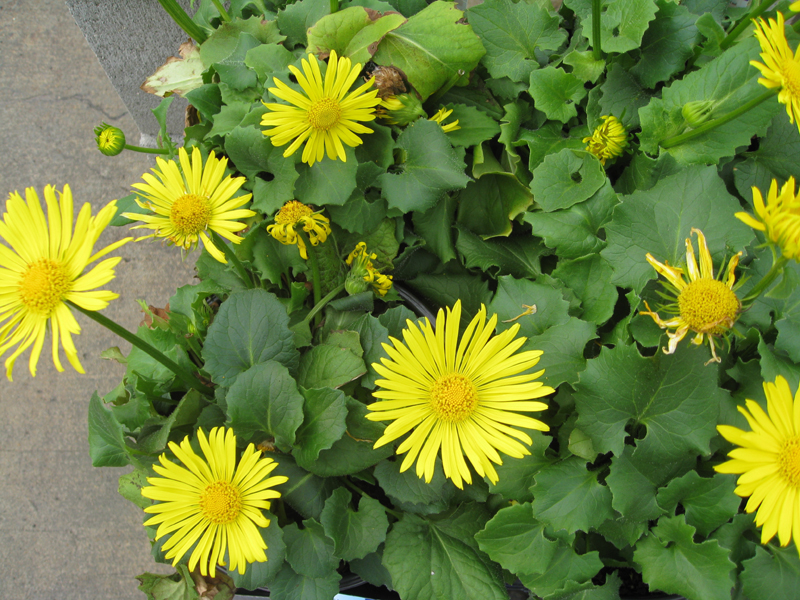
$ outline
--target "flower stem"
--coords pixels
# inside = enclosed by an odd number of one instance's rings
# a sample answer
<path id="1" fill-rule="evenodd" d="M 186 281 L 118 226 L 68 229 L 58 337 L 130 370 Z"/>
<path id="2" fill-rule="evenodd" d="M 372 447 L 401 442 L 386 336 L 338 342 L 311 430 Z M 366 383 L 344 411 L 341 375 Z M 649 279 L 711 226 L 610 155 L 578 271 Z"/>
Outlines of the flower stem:
<path id="1" fill-rule="evenodd" d="M 751 3 L 751 10 L 737 24 L 720 43 L 720 49 L 723 50 L 727 49 L 749 25 L 751 21 L 761 15 L 770 5 L 774 3 L 774 0 L 763 0 L 758 6 L 754 6 Z"/>
<path id="2" fill-rule="evenodd" d="M 211 0 L 219 12 L 221 17 L 225 22 L 228 22 L 232 19 L 225 9 L 220 0 Z"/>
<path id="3" fill-rule="evenodd" d="M 344 283 L 342 283 L 324 297 L 320 301 L 315 303 L 315 305 L 308 314 L 303 321 L 309 322 L 313 318 L 337 295 L 345 288 Z"/>
<path id="4" fill-rule="evenodd" d="M 316 253 L 316 249 L 310 242 L 310 240 L 307 234 L 302 228 L 298 228 L 297 232 L 303 241 L 308 255 L 312 270 L 313 286 L 314 300 L 315 308 L 320 302 L 321 298 L 320 275 L 318 258 Z"/>
<path id="5" fill-rule="evenodd" d="M 677 146 L 729 122 L 733 120 L 777 94 L 781 90 L 779 88 L 768 91 L 750 101 L 736 109 L 718 118 L 707 122 L 682 134 L 668 138 L 658 143 L 660 147 L 666 149 Z"/>
<path id="6" fill-rule="evenodd" d="M 742 301 L 742 304 L 746 306 L 756 300 L 774 281 L 783 271 L 785 265 L 789 260 L 783 256 L 776 258 L 774 247 L 771 247 L 773 254 L 773 263 L 770 270 L 748 293 Z"/>
<path id="7" fill-rule="evenodd" d="M 330 13 L 332 14 L 338 12 L 339 8 L 339 1 L 337 0 L 330 0 Z"/>
<path id="8" fill-rule="evenodd" d="M 87 310 L 67 300 L 69 305 L 101 325 L 146 353 L 175 374 L 177 378 L 189 387 L 208 397 L 213 397 L 213 392 L 192 373 L 176 363 L 145 341 L 107 317 L 95 311 Z"/>
<path id="9" fill-rule="evenodd" d="M 592 0 L 592 15 L 593 51 L 593 59 L 597 61 L 602 59 L 601 36 L 601 10 L 602 0 Z"/>
<path id="10" fill-rule="evenodd" d="M 208 37 L 204 31 L 196 24 L 192 20 L 183 9 L 177 4 L 176 0 L 157 0 L 160 4 L 178 26 L 193 39 L 199 44 L 202 44 Z"/>
<path id="11" fill-rule="evenodd" d="M 169 150 L 164 148 L 148 148 L 127 144 L 124 145 L 124 149 L 142 153 L 151 154 L 159 154 L 163 155 L 165 154 L 169 154 Z"/>
<path id="12" fill-rule="evenodd" d="M 255 287 L 251 277 L 235 253 L 232 247 L 228 244 L 215 232 L 211 231 L 212 240 L 215 245 L 221 248 L 226 258 L 233 267 L 239 277 L 244 283 L 247 289 L 252 289 Z"/>
<path id="13" fill-rule="evenodd" d="M 370 495 L 365 492 L 349 480 L 350 479 L 346 477 L 342 479 L 347 487 L 359 494 L 363 497 L 373 499 Z M 399 520 L 402 516 L 402 513 L 399 512 L 382 505 L 382 507 L 385 511 L 393 516 Z"/>

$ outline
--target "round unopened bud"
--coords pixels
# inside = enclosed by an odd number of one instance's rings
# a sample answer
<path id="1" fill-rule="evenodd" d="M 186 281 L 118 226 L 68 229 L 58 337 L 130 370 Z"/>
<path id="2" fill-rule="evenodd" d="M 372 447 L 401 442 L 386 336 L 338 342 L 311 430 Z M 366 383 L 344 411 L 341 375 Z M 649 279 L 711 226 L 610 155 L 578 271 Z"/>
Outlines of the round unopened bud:
<path id="1" fill-rule="evenodd" d="M 120 154 L 124 149 L 126 142 L 125 134 L 118 128 L 103 123 L 102 125 L 95 128 L 94 130 L 97 146 L 101 153 L 108 156 L 115 156 Z"/>
<path id="2" fill-rule="evenodd" d="M 418 97 L 414 94 L 410 94 L 406 93 L 388 97 L 383 100 L 380 107 L 384 110 L 380 111 L 381 116 L 391 124 L 402 126 L 408 125 L 421 117 L 427 116 Z"/>
<path id="3" fill-rule="evenodd" d="M 692 101 L 683 105 L 681 112 L 684 119 L 690 127 L 695 128 L 708 121 L 715 106 L 714 102 L 707 100 L 701 101 Z"/>

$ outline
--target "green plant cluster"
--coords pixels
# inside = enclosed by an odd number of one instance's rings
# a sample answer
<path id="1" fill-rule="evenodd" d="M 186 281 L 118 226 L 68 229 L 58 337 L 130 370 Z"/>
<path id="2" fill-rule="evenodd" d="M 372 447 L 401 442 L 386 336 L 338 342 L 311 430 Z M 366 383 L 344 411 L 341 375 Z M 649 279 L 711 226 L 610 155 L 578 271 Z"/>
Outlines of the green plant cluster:
<path id="1" fill-rule="evenodd" d="M 718 349 L 722 362 L 708 364 L 708 348 L 683 341 L 673 355 L 662 354 L 666 334 L 639 310 L 660 304 L 657 274 L 644 258 L 647 253 L 670 265 L 682 265 L 691 228 L 703 230 L 716 265 L 741 250 L 740 298 L 771 269 L 772 255 L 733 213 L 752 209 L 752 185 L 766 192 L 772 179 L 800 178 L 800 135 L 774 97 L 709 132 L 665 149 L 661 143 L 744 105 L 765 93 L 751 60 L 759 60 L 759 45 L 749 30 L 731 42 L 725 36 L 747 13 L 723 0 L 603 0 L 598 59 L 590 0 L 488 0 L 463 12 L 447 1 L 351 0 L 331 15 L 328 0 L 232 0 L 224 20 L 212 1 L 201 0 L 193 20 L 208 36 L 184 61 L 200 61 L 200 74 L 180 83 L 198 118 L 186 131 L 185 145 L 225 154 L 253 196 L 254 220 L 236 252 L 250 279 L 203 253 L 197 263 L 200 283 L 181 288 L 138 334 L 179 364 L 202 374 L 214 395 L 186 390 L 173 374 L 138 349 L 115 357 L 128 366 L 119 388 L 90 402 L 90 444 L 95 466 L 135 466 L 120 482 L 123 495 L 146 507 L 138 489 L 167 442 L 227 423 L 242 441 L 260 444 L 289 479 L 264 534 L 269 559 L 232 578 L 243 588 L 269 587 L 274 599 L 330 600 L 338 590 L 340 561 L 369 582 L 397 590 L 404 600 L 508 598 L 505 585 L 519 579 L 538 599 L 613 600 L 632 570 L 652 589 L 706 600 L 793 598 L 800 583 L 800 560 L 794 547 L 761 546 L 752 516 L 742 514 L 733 476 L 714 473 L 732 447 L 715 432 L 718 423 L 747 427 L 736 407 L 749 398 L 766 405 L 761 383 L 783 374 L 794 391 L 800 382 L 800 268 L 790 262 L 779 285 L 740 315 L 730 342 Z M 401 339 L 406 320 L 418 318 L 395 294 L 376 300 L 371 292 L 340 296 L 325 305 L 319 327 L 306 318 L 312 308 L 310 268 L 295 246 L 283 246 L 265 231 L 283 204 L 296 199 L 329 215 L 333 234 L 317 251 L 323 296 L 345 281 L 344 259 L 361 240 L 377 255 L 376 267 L 434 308 L 462 301 L 467 321 L 484 305 L 499 316 L 499 331 L 519 322 L 526 349 L 542 350 L 543 382 L 558 389 L 542 419 L 552 431 L 532 432 L 531 456 L 505 459 L 496 485 L 480 480 L 460 491 L 440 473 L 428 485 L 410 470 L 400 474 L 393 445 L 372 449 L 385 426 L 365 419 L 388 335 Z M 325 55 L 333 50 L 355 62 L 398 67 L 430 116 L 444 105 L 461 128 L 446 134 L 438 123 L 421 118 L 403 129 L 377 119 L 345 161 L 325 159 L 310 167 L 272 145 L 259 126 L 276 79 L 286 82 L 308 52 Z M 605 114 L 617 117 L 630 133 L 626 153 L 603 166 L 584 143 Z M 160 583 L 194 598 L 185 568 L 183 577 Z M 148 593 L 156 599 L 157 576 L 148 576 Z M 122 210 L 142 211 L 128 198 Z"/>

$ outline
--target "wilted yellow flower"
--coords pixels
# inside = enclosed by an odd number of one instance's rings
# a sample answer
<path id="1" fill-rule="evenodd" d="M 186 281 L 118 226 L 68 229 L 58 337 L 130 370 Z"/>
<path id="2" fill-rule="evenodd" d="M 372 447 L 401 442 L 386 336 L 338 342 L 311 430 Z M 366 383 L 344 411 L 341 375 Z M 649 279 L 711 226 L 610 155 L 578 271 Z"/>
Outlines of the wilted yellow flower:
<path id="1" fill-rule="evenodd" d="M 741 310 L 741 302 L 733 290 L 735 279 L 734 271 L 742 254 L 738 253 L 730 259 L 725 275 L 725 281 L 714 279 L 712 259 L 704 235 L 700 230 L 692 228 L 691 232 L 698 237 L 700 265 L 699 270 L 690 237 L 686 239 L 686 258 L 689 281 L 684 279 L 684 269 L 670 266 L 657 261 L 648 253 L 645 258 L 669 283 L 661 282 L 675 299 L 674 303 L 661 307 L 667 312 L 674 313 L 675 317 L 665 321 L 644 302 L 648 310 L 639 313 L 651 316 L 661 329 L 673 329 L 667 332 L 669 339 L 668 347 L 662 350 L 667 354 L 672 354 L 679 343 L 690 330 L 697 334 L 691 343 L 701 345 L 707 337 L 713 357 L 709 362 L 721 362 L 715 351 L 715 337 L 726 334 L 733 325 Z"/>
<path id="2" fill-rule="evenodd" d="M 745 212 L 739 212 L 734 215 L 753 229 L 765 232 L 768 239 L 779 246 L 783 255 L 788 259 L 800 260 L 800 198 L 795 192 L 795 177 L 790 177 L 778 193 L 778 187 L 777 180 L 773 179 L 768 193 L 767 202 L 765 206 L 760 190 L 756 187 L 752 187 L 755 216 L 749 214 Z"/>
<path id="3" fill-rule="evenodd" d="M 382 101 L 377 96 L 378 90 L 373 88 L 372 80 L 348 94 L 362 69 L 360 63 L 352 66 L 349 58 L 339 57 L 332 49 L 324 79 L 321 74 L 317 58 L 311 54 L 302 60 L 303 72 L 290 64 L 289 68 L 296 78 L 305 95 L 294 90 L 278 79 L 274 79 L 276 87 L 268 90 L 275 96 L 292 104 L 293 106 L 272 103 L 264 105 L 270 110 L 262 118 L 261 125 L 274 127 L 262 132 L 271 138 L 273 145 L 282 146 L 292 141 L 291 145 L 284 151 L 284 156 L 290 156 L 306 141 L 301 160 L 311 165 L 323 158 L 325 154 L 334 161 L 337 157 L 346 162 L 343 143 L 351 147 L 359 146 L 363 141 L 355 134 L 373 133 L 371 129 L 358 123 L 375 119 L 375 107 Z"/>
<path id="4" fill-rule="evenodd" d="M 279 465 L 270 458 L 263 458 L 251 442 L 236 465 L 236 438 L 232 429 L 212 428 L 207 440 L 202 430 L 198 430 L 198 440 L 205 458 L 196 455 L 187 435 L 179 445 L 169 441 L 169 448 L 185 466 L 175 464 L 163 454 L 159 457 L 160 465 L 153 465 L 154 471 L 163 477 L 147 477 L 149 485 L 142 488 L 141 495 L 159 502 L 143 510 L 154 515 L 144 525 L 158 525 L 156 540 L 172 533 L 163 546 L 167 559 L 173 559 L 173 567 L 194 544 L 188 565 L 191 571 L 199 564 L 201 575 L 215 577 L 217 565 L 226 565 L 225 554 L 229 556 L 228 569 L 243 574 L 248 563 L 267 561 L 266 546 L 258 527 L 266 527 L 271 523 L 261 512 L 270 508 L 270 500 L 280 497 L 280 493 L 270 488 L 288 481 L 286 476 L 266 477 Z"/>
<path id="5" fill-rule="evenodd" d="M 161 237 L 186 250 L 196 247 L 201 240 L 205 248 L 217 261 L 224 263 L 228 262 L 222 251 L 217 248 L 207 233 L 209 229 L 237 245 L 243 239 L 234 234 L 247 226 L 238 219 L 245 219 L 257 214 L 251 210 L 239 208 L 250 201 L 252 194 L 233 197 L 246 180 L 244 177 L 223 177 L 228 162 L 228 158 L 217 159 L 213 150 L 204 164 L 199 149 L 194 146 L 190 163 L 188 154 L 184 148 L 179 149 L 179 160 L 183 173 L 179 169 L 177 163 L 157 157 L 157 168 L 152 171 L 157 175 L 143 174 L 144 183 L 138 183 L 131 186 L 141 191 L 145 202 L 137 201 L 140 207 L 151 209 L 153 214 L 123 213 L 124 217 L 145 223 L 131 228 L 150 228 L 154 233 L 138 239 Z"/>
<path id="6" fill-rule="evenodd" d="M 439 123 L 445 133 L 448 133 L 460 129 L 459 120 L 455 120 L 454 122 L 446 124 L 443 123 L 446 118 L 448 118 L 453 111 L 452 109 L 447 109 L 443 107 L 428 119 Z"/>
<path id="7" fill-rule="evenodd" d="M 275 217 L 275 223 L 267 226 L 267 232 L 284 245 L 297 245 L 302 259 L 308 259 L 307 249 L 303 240 L 296 230 L 296 226 L 300 225 L 309 236 L 310 243 L 315 246 L 325 241 L 331 231 L 328 218 L 319 212 L 315 212 L 308 206 L 298 201 L 294 200 L 286 203 L 278 212 Z"/>
<path id="8" fill-rule="evenodd" d="M 345 289 L 351 294 L 362 292 L 366 290 L 367 286 L 371 286 L 376 294 L 382 297 L 386 295 L 392 286 L 392 276 L 383 274 L 376 270 L 371 261 L 377 259 L 377 253 L 367 253 L 366 242 L 359 242 L 346 259 L 346 264 L 352 268 L 345 282 Z"/>
<path id="9" fill-rule="evenodd" d="M 583 143 L 588 143 L 586 150 L 596 156 L 604 166 L 607 160 L 620 156 L 627 146 L 627 131 L 620 121 L 615 116 L 602 116 L 603 123 L 597 126 L 591 136 L 582 139 Z"/>
<path id="10" fill-rule="evenodd" d="M 794 53 L 787 42 L 785 34 L 784 19 L 782 13 L 777 12 L 777 21 L 771 18 L 766 23 L 762 18 L 756 22 L 755 33 L 761 47 L 760 55 L 764 63 L 750 60 L 750 64 L 758 68 L 763 77 L 758 79 L 759 83 L 769 89 L 779 88 L 778 101 L 785 105 L 791 124 L 796 122 L 800 130 L 800 53 Z"/>
<path id="11" fill-rule="evenodd" d="M 400 468 L 402 473 L 416 461 L 416 474 L 430 483 L 434 473 L 435 462 L 440 449 L 445 476 L 461 489 L 464 481 L 472 483 L 471 472 L 464 458 L 465 454 L 478 474 L 496 483 L 499 477 L 492 463 L 503 464 L 498 451 L 519 459 L 530 453 L 524 444 L 533 443 L 527 433 L 516 428 L 548 431 L 548 426 L 539 420 L 517 413 L 546 410 L 547 405 L 535 400 L 555 391 L 537 380 L 544 372 L 525 373 L 538 363 L 541 351 L 531 350 L 515 354 L 526 341 L 525 337 L 515 338 L 520 326 L 516 324 L 496 336 L 497 314 L 487 322 L 484 305 L 467 327 L 459 342 L 461 303 L 459 299 L 451 310 L 438 310 L 435 333 L 427 317 L 421 327 L 409 320 L 403 334 L 404 342 L 390 337 L 391 344 L 382 344 L 389 357 L 371 365 L 384 378 L 376 381 L 378 389 L 372 394 L 380 400 L 369 405 L 368 419 L 374 421 L 392 421 L 375 444 L 376 449 L 410 432 L 397 449 L 398 454 L 407 453 Z"/>
<path id="12" fill-rule="evenodd" d="M 746 431 L 727 425 L 720 425 L 716 428 L 725 439 L 738 446 L 728 454 L 731 460 L 714 467 L 717 472 L 740 475 L 735 493 L 740 496 L 749 499 L 744 510 L 748 513 L 756 512 L 756 526 L 762 526 L 761 543 L 765 544 L 778 533 L 780 546 L 787 546 L 793 538 L 800 554 L 800 435 L 800 393 L 793 397 L 787 381 L 779 375 L 774 383 L 764 382 L 763 386 L 767 400 L 768 414 L 752 399 L 746 399 L 746 408 L 738 407 L 749 423 L 751 431 Z"/>
<path id="13" fill-rule="evenodd" d="M 48 185 L 43 189 L 48 212 L 46 218 L 34 187 L 26 188 L 26 201 L 15 191 L 6 202 L 6 212 L 0 222 L 0 237 L 8 246 L 0 244 L 0 356 L 17 344 L 16 350 L 5 361 L 7 378 L 11 380 L 15 359 L 33 344 L 29 365 L 30 372 L 34 376 L 49 323 L 52 339 L 52 354 L 55 367 L 60 372 L 64 370 L 59 359 L 59 340 L 71 365 L 80 373 L 84 372 L 71 336 L 80 333 L 81 329 L 68 306 L 68 301 L 86 310 L 100 311 L 119 295 L 110 291 L 96 290 L 115 278 L 114 269 L 121 257 L 107 258 L 85 273 L 87 266 L 133 239 L 127 238 L 111 244 L 96 253 L 92 250 L 100 235 L 116 213 L 116 201 L 112 201 L 92 217 L 89 202 L 82 206 L 73 230 L 74 209 L 70 187 L 66 184 L 57 199 L 55 187 Z"/>

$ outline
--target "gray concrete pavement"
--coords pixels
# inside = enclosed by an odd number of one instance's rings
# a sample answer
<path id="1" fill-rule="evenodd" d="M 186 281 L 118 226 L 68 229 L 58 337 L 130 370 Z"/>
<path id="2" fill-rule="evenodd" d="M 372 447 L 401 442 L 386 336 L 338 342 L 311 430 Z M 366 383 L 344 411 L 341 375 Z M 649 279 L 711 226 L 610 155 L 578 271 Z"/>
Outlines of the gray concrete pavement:
<path id="1" fill-rule="evenodd" d="M 14 600 L 141 599 L 134 576 L 154 567 L 138 509 L 117 495 L 117 479 L 126 469 L 93 469 L 87 452 L 87 401 L 96 389 L 103 395 L 114 387 L 123 371 L 119 365 L 100 360 L 101 350 L 120 344 L 111 334 L 79 315 L 83 333 L 75 339 L 87 375 L 79 375 L 64 361 L 67 371 L 58 374 L 46 350 L 40 359 L 38 376 L 30 378 L 25 357 L 18 359 L 13 383 L 0 378 L 0 565 L 0 597 Z M 9 193 L 32 185 L 40 194 L 46 184 L 71 185 L 77 206 L 88 200 L 96 208 L 129 193 L 129 186 L 153 165 L 152 158 L 127 152 L 111 159 L 96 151 L 92 129 L 103 120 L 123 129 L 134 144 L 139 133 L 62 0 L 0 0 L 0 207 Z M 103 313 L 133 330 L 141 319 L 136 298 L 162 307 L 177 286 L 192 281 L 192 263 L 182 263 L 179 252 L 150 241 L 123 246 L 116 279 L 107 286 L 121 294 Z M 129 233 L 114 228 L 105 232 L 99 243 L 108 243 Z"/>

